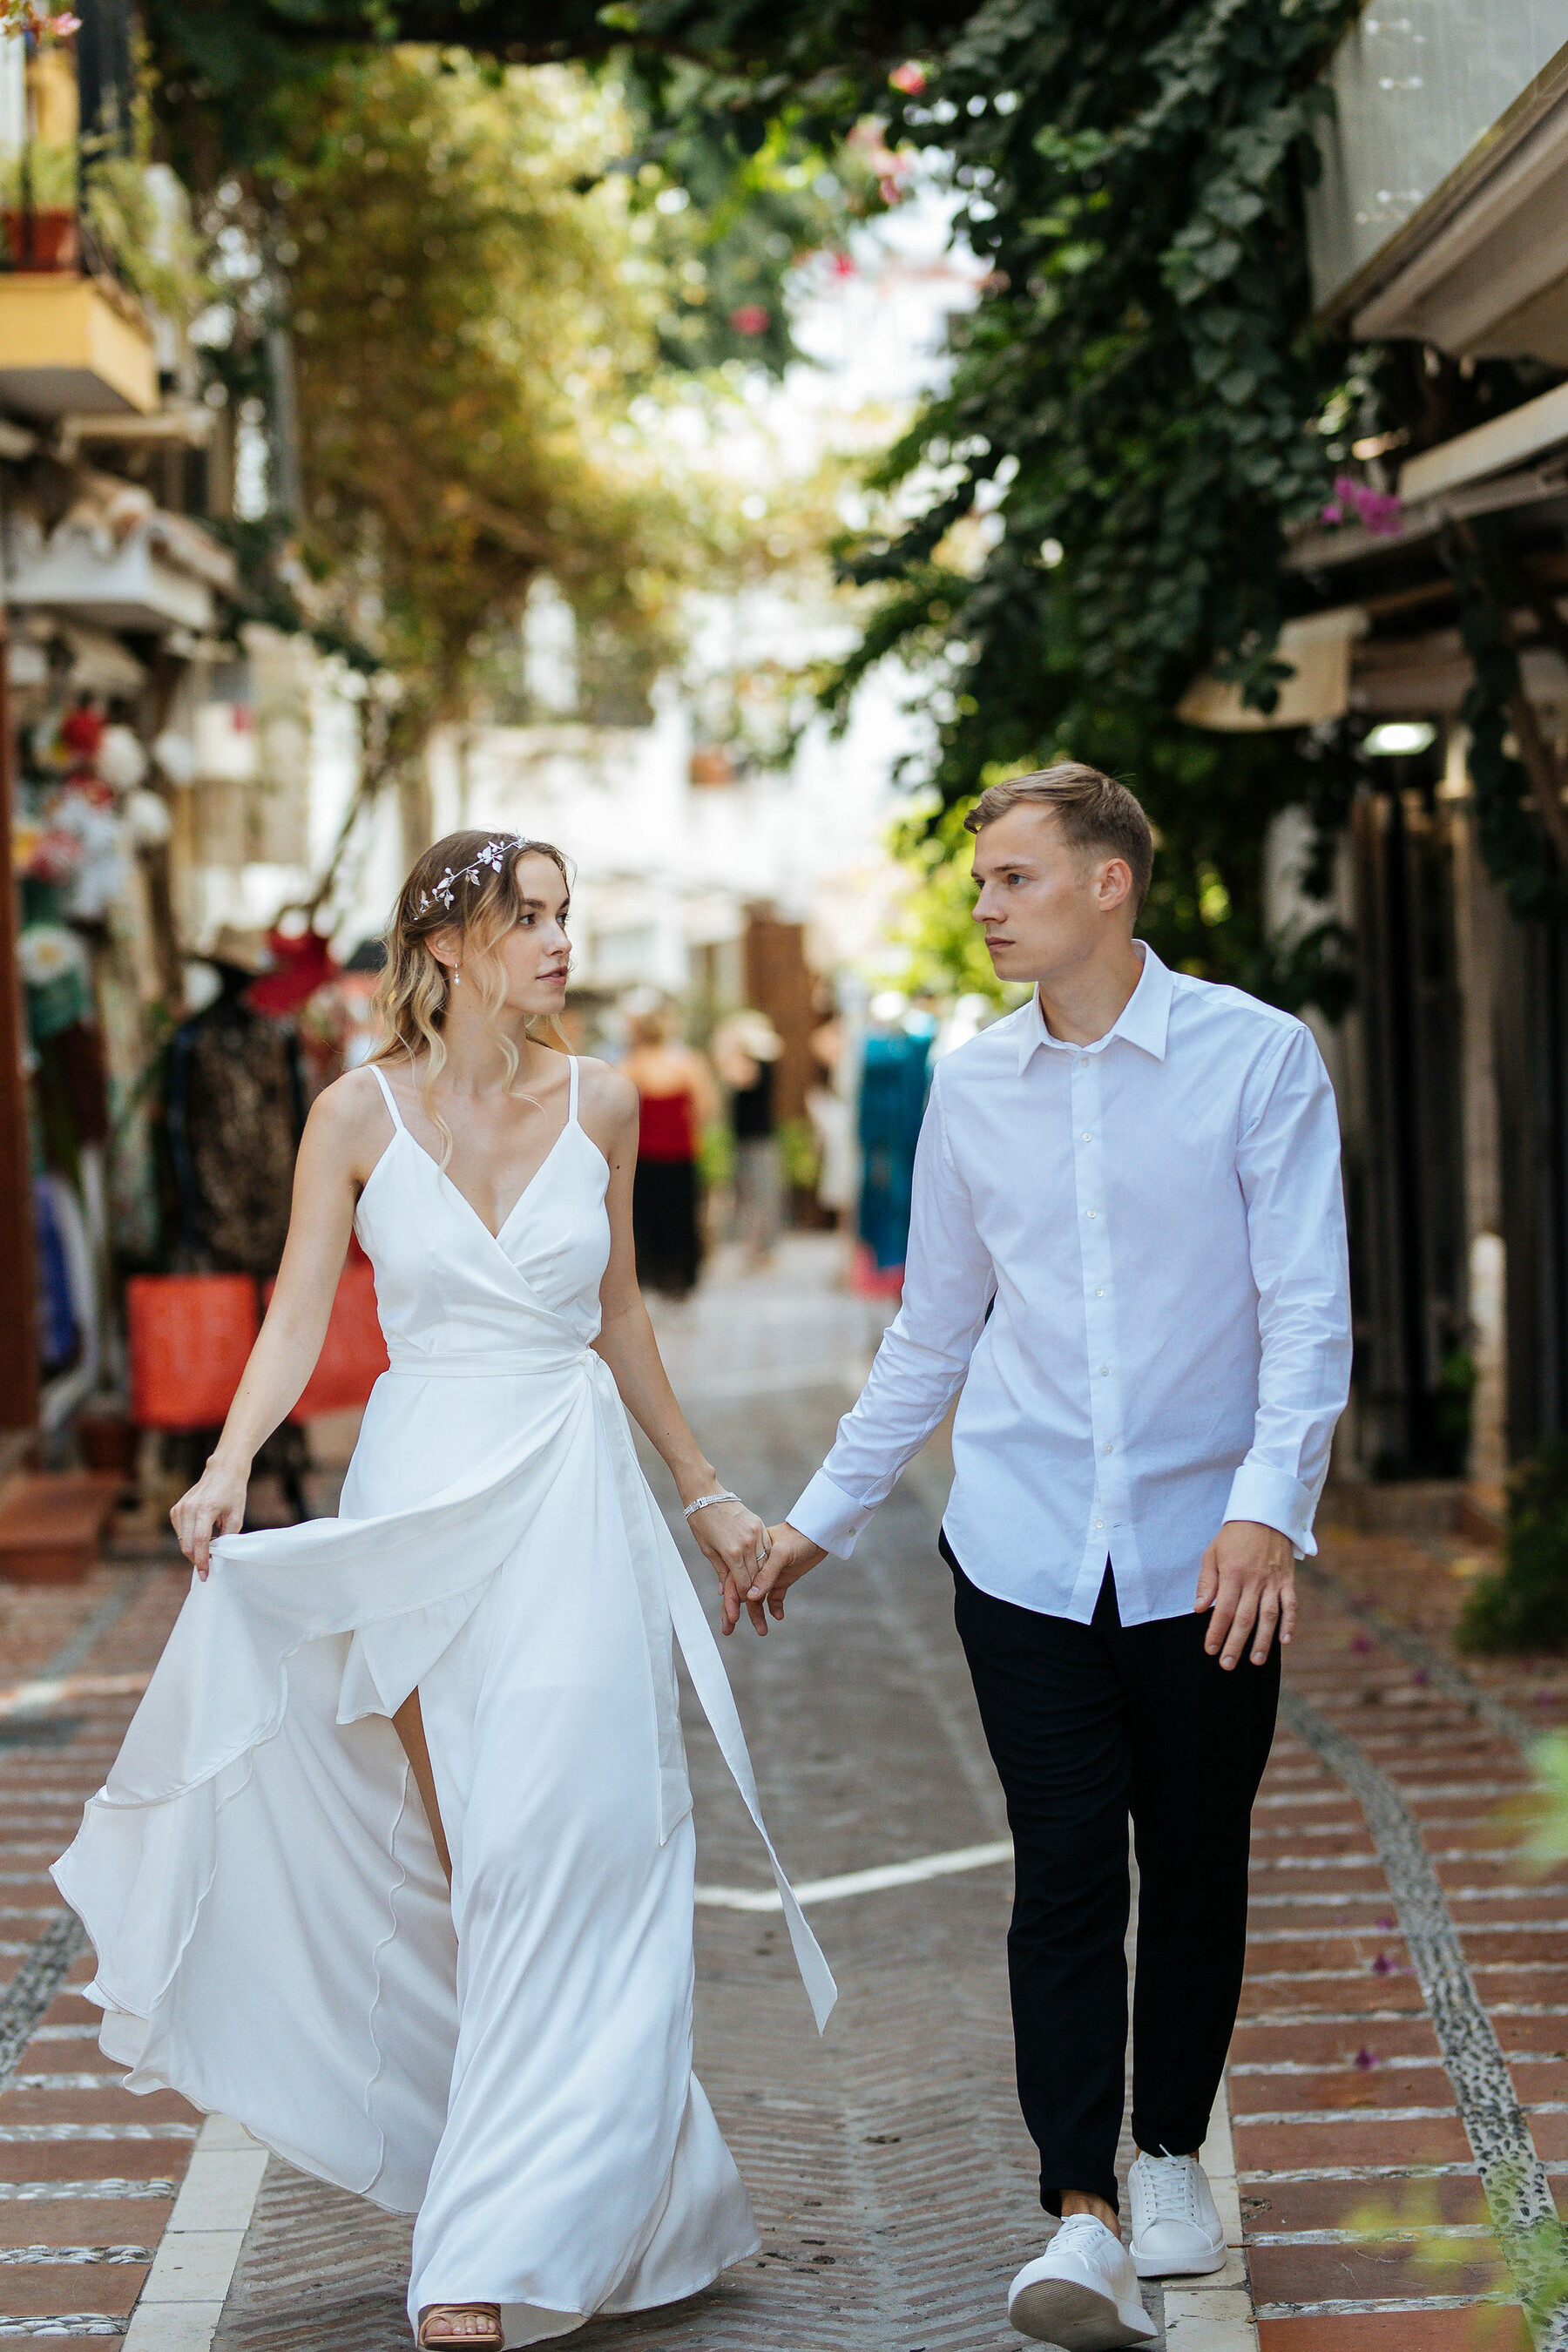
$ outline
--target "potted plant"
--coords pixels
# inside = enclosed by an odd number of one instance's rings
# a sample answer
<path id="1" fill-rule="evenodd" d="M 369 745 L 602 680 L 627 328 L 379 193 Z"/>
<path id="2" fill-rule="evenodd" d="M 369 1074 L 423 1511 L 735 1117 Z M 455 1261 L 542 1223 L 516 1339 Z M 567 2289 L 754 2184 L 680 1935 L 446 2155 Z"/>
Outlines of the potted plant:
<path id="1" fill-rule="evenodd" d="M 76 268 L 79 257 L 78 195 L 79 159 L 77 145 L 33 141 L 25 147 L 0 152 L 0 224 L 4 228 L 11 268 L 18 269 L 61 270 Z"/>

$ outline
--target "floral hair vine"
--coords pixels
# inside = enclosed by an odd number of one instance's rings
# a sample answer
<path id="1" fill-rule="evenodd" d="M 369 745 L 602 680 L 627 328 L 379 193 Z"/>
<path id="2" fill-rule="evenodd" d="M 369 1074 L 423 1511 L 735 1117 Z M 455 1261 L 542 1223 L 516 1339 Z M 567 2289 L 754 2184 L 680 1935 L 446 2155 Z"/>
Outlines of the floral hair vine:
<path id="1" fill-rule="evenodd" d="M 519 845 L 518 836 L 496 837 L 488 842 L 468 866 L 457 870 L 447 868 L 432 890 L 421 892 L 417 911 L 421 918 L 437 902 L 449 912 L 452 907 L 454 891 L 460 883 L 479 879 L 484 869 L 499 874 L 502 869 L 507 853 Z"/>

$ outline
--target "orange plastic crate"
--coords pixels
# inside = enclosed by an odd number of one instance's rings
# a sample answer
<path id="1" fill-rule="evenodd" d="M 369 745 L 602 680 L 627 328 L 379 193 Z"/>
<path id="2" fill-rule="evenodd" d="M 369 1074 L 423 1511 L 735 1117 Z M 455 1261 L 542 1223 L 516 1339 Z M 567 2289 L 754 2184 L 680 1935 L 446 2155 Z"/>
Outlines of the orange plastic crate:
<path id="1" fill-rule="evenodd" d="M 140 1426 L 180 1431 L 216 1427 L 225 1420 L 258 1328 L 258 1288 L 252 1277 L 236 1273 L 132 1276 L 127 1285 L 126 1302 L 132 1418 Z"/>
<path id="2" fill-rule="evenodd" d="M 294 1423 L 364 1405 L 378 1378 L 388 1368 L 388 1355 L 377 1312 L 373 1272 L 367 1260 L 356 1250 L 340 1279 L 321 1354 L 305 1389 L 288 1419 Z M 264 1295 L 270 1299 L 272 1286 L 268 1285 Z"/>

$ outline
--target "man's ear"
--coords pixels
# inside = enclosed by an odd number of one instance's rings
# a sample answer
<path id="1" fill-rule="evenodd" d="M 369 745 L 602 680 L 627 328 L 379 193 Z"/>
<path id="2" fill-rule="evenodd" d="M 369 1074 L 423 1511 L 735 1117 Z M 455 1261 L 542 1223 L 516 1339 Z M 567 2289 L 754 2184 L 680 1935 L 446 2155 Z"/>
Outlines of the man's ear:
<path id="1" fill-rule="evenodd" d="M 1131 867 L 1126 860 L 1119 856 L 1113 856 L 1104 861 L 1099 871 L 1097 889 L 1098 905 L 1105 911 L 1126 905 L 1131 898 L 1133 887 L 1133 879 Z"/>

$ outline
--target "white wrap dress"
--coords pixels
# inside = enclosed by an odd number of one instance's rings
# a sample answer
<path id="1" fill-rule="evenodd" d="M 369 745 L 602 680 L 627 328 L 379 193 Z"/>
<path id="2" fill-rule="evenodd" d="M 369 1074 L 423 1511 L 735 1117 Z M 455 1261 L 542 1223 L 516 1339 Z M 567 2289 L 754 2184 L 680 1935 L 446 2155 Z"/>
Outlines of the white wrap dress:
<path id="1" fill-rule="evenodd" d="M 221 1538 L 189 1596 L 111 1772 L 53 1874 L 95 1945 L 102 2045 L 138 2091 L 166 2086 L 238 2120 L 288 2161 L 395 2210 L 417 2211 L 409 2303 L 498 2302 L 510 2346 L 564 2334 L 593 2312 L 637 2310 L 689 2294 L 758 2243 L 747 2197 L 692 2067 L 694 1839 L 672 1652 L 672 1631 L 728 1763 L 766 1842 L 741 1727 L 711 1631 L 639 1468 L 614 1378 L 592 1348 L 609 1246 L 605 1161 L 578 1122 L 575 1061 L 565 1128 L 497 1237 L 405 1127 L 381 1077 L 395 1132 L 361 1193 L 355 1228 L 372 1261 L 391 1364 L 371 1397 L 336 1518 Z M 416 1686 L 454 1871 L 450 1895 L 391 1715 Z M 794 1944 L 820 2027 L 835 1999 L 832 1979 L 768 1844 Z"/>

